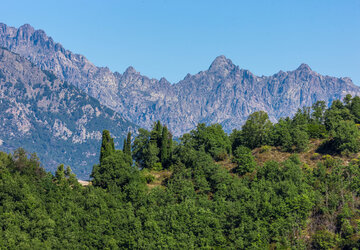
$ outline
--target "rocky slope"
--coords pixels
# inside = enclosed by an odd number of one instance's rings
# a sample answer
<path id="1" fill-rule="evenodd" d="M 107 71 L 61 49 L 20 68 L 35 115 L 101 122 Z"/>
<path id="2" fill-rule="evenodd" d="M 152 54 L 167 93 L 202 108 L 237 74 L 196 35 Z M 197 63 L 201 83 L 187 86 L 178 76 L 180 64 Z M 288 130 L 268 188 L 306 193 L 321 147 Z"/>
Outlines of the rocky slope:
<path id="1" fill-rule="evenodd" d="M 176 136 L 193 129 L 198 122 L 213 123 L 221 123 L 228 132 L 235 128 L 239 128 L 251 113 L 258 110 L 266 110 L 273 121 L 283 116 L 292 116 L 300 106 L 309 106 L 317 100 L 324 100 L 329 103 L 335 99 L 341 98 L 347 94 L 360 95 L 360 88 L 355 86 L 349 78 L 338 78 L 321 75 L 311 70 L 309 66 L 302 64 L 297 70 L 286 72 L 281 71 L 273 76 L 259 77 L 246 70 L 241 69 L 223 56 L 218 56 L 207 70 L 194 75 L 189 74 L 180 82 L 172 85 L 165 79 L 156 80 L 143 76 L 130 66 L 123 74 L 113 73 L 107 68 L 96 67 L 83 56 L 76 54 L 64 49 L 60 44 L 56 43 L 41 30 L 36 30 L 29 25 L 23 25 L 17 29 L 0 23 L 0 45 L 5 47 L 27 58 L 42 69 L 53 71 L 56 76 L 71 83 L 98 100 L 103 104 L 123 114 L 125 118 L 141 126 L 149 128 L 154 120 L 160 120 L 168 125 L 171 130 Z"/>
<path id="2" fill-rule="evenodd" d="M 347 94 L 356 95 L 360 95 L 360 88 L 354 85 L 349 78 L 338 78 L 321 75 L 311 70 L 309 66 L 305 64 L 300 65 L 296 70 L 285 72 L 281 71 L 273 76 L 266 77 L 264 76 L 260 77 L 253 75 L 250 71 L 241 69 L 223 56 L 219 56 L 214 60 L 209 69 L 192 76 L 188 75 L 185 79 L 174 85 L 180 103 L 179 110 L 187 124 L 191 124 L 195 117 L 200 122 L 221 123 L 227 131 L 240 127 L 249 115 L 255 111 L 262 110 L 266 111 L 272 121 L 276 121 L 281 117 L 290 116 L 296 112 L 299 107 L 306 106 L 310 106 L 318 100 L 324 100 L 329 104 L 335 99 L 343 98 Z M 190 129 L 191 125 L 185 128 Z"/>
<path id="3" fill-rule="evenodd" d="M 136 130 L 136 126 L 126 120 L 122 116 L 102 105 L 95 99 L 87 95 L 72 85 L 58 79 L 50 72 L 42 70 L 26 59 L 1 47 L 0 49 L 0 151 L 11 151 L 19 147 L 23 147 L 30 152 L 37 152 L 39 157 L 50 170 L 54 170 L 59 163 L 69 164 L 80 178 L 88 177 L 93 165 L 98 162 L 98 154 L 101 141 L 101 134 L 103 129 L 109 129 L 120 145 L 128 130 Z"/>

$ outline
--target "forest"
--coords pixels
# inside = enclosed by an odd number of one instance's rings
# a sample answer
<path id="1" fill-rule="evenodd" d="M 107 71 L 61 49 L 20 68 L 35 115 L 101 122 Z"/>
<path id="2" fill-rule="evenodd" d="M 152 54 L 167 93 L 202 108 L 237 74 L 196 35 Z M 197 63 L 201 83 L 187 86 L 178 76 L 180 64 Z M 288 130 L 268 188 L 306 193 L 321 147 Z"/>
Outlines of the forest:
<path id="1" fill-rule="evenodd" d="M 154 249 L 164 248 L 177 249 L 213 248 L 249 249 L 360 249 L 360 157 L 360 97 L 347 95 L 343 100 L 334 100 L 329 108 L 323 100 L 301 109 L 292 117 L 283 118 L 273 124 L 265 112 L 259 111 L 250 115 L 245 124 L 228 135 L 219 124 L 198 124 L 195 130 L 174 139 L 166 125 L 156 121 L 151 130 L 140 129 L 136 135 L 128 134 L 122 149 L 115 148 L 110 128 L 103 131 L 99 162 L 93 166 L 90 186 L 81 186 L 69 166 L 60 165 L 54 174 L 46 172 L 35 153 L 30 154 L 21 148 L 10 154 L 0 152 L 0 249 L 117 249 L 121 248 Z"/>

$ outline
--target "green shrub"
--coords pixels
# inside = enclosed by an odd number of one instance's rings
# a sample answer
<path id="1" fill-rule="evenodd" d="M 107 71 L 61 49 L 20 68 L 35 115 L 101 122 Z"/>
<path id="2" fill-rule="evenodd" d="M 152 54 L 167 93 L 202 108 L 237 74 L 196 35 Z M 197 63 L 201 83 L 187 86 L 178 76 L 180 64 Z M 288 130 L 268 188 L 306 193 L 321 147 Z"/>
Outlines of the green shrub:
<path id="1" fill-rule="evenodd" d="M 143 169 L 141 172 L 147 184 L 148 182 L 148 184 L 154 181 L 155 179 L 155 177 L 150 173 L 148 169 Z"/>
<path id="2" fill-rule="evenodd" d="M 270 152 L 272 148 L 271 146 L 265 145 L 260 148 L 260 153 Z"/>
<path id="3" fill-rule="evenodd" d="M 228 156 L 227 152 L 226 151 L 226 150 L 219 148 L 217 148 L 211 151 L 211 155 L 213 155 L 214 160 L 217 161 L 225 160 Z"/>
<path id="4" fill-rule="evenodd" d="M 326 168 L 329 168 L 335 166 L 336 162 L 336 160 L 332 157 L 329 155 L 325 155 L 322 157 L 323 161 L 323 162 Z"/>
<path id="5" fill-rule="evenodd" d="M 148 184 L 154 181 L 155 179 L 155 177 L 153 175 L 149 174 L 145 176 L 145 180 L 147 184 L 148 182 Z"/>
<path id="6" fill-rule="evenodd" d="M 153 164 L 151 168 L 151 169 L 155 171 L 159 171 L 163 169 L 162 164 L 159 162 L 157 162 Z"/>
<path id="7" fill-rule="evenodd" d="M 303 165 L 303 169 L 307 171 L 312 171 L 312 169 L 308 164 L 304 163 Z"/>
<path id="8" fill-rule="evenodd" d="M 236 172 L 241 175 L 246 174 L 244 173 L 252 172 L 255 168 L 256 167 L 256 163 L 253 155 L 250 149 L 244 146 L 239 146 L 234 152 L 234 157 L 233 162 L 237 163 L 237 167 L 233 170 Z"/>
<path id="9" fill-rule="evenodd" d="M 349 150 L 350 149 L 346 149 L 341 152 L 341 156 L 348 157 L 352 154 Z"/>
<path id="10" fill-rule="evenodd" d="M 307 130 L 310 138 L 319 138 L 321 139 L 326 137 L 326 129 L 325 125 L 319 124 L 308 124 L 307 126 Z"/>
<path id="11" fill-rule="evenodd" d="M 312 238 L 312 245 L 314 249 L 333 249 L 337 244 L 339 240 L 336 234 L 333 233 L 326 230 L 320 230 L 315 233 Z"/>
<path id="12" fill-rule="evenodd" d="M 321 158 L 321 157 L 319 153 L 315 153 L 311 156 L 311 160 L 317 160 Z"/>

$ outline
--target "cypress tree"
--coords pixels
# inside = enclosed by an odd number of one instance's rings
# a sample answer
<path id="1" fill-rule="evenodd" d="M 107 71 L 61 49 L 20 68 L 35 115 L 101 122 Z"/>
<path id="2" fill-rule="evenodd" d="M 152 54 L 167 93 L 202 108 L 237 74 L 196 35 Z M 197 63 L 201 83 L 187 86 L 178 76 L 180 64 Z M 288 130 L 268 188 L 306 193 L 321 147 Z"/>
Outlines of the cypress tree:
<path id="1" fill-rule="evenodd" d="M 168 136 L 168 161 L 171 162 L 173 153 L 173 139 L 172 139 L 173 137 L 171 133 L 169 131 Z"/>
<path id="2" fill-rule="evenodd" d="M 131 148 L 131 132 L 128 132 L 126 140 L 124 140 L 124 148 L 123 150 L 126 160 L 129 164 L 130 165 L 132 165 L 133 162 Z"/>
<path id="3" fill-rule="evenodd" d="M 152 169 L 156 167 L 156 165 L 159 161 L 158 154 L 159 156 L 159 149 L 155 143 L 154 142 L 150 142 L 145 150 L 146 150 L 144 157 L 145 157 L 145 167 Z M 160 169 L 155 169 L 158 170 L 162 170 Z"/>
<path id="4" fill-rule="evenodd" d="M 169 136 L 168 130 L 166 126 L 164 126 L 162 130 L 161 138 L 161 142 L 160 159 L 162 164 L 164 167 L 167 163 L 169 155 L 168 146 L 168 134 Z"/>
<path id="5" fill-rule="evenodd" d="M 67 177 L 68 181 L 69 184 L 73 186 L 79 186 L 79 184 L 75 174 L 72 171 L 70 167 L 71 166 L 67 166 L 66 170 L 65 171 L 65 176 Z"/>
<path id="6" fill-rule="evenodd" d="M 127 137 L 126 141 L 125 139 L 124 142 L 124 150 L 123 150 L 125 154 L 130 156 L 131 158 L 131 132 L 128 132 Z"/>
<path id="7" fill-rule="evenodd" d="M 65 172 L 64 173 L 66 177 L 69 177 L 72 172 L 71 168 L 69 167 L 71 166 L 67 166 Z"/>
<path id="8" fill-rule="evenodd" d="M 102 161 L 102 160 L 108 156 L 114 153 L 115 152 L 115 148 L 113 138 L 111 138 L 110 133 L 108 130 L 104 130 L 102 136 L 102 143 L 100 153 L 100 165 Z"/>
<path id="9" fill-rule="evenodd" d="M 62 164 L 60 165 L 59 165 L 56 171 L 55 176 L 58 182 L 62 182 L 65 178 L 65 176 L 64 165 Z"/>
<path id="10" fill-rule="evenodd" d="M 126 139 L 124 139 L 123 142 L 123 150 L 121 151 L 125 152 L 126 150 Z"/>
<path id="11" fill-rule="evenodd" d="M 151 132 L 151 136 L 150 140 L 156 144 L 159 149 L 161 148 L 162 136 L 162 126 L 159 120 L 158 121 L 154 123 L 153 128 Z"/>

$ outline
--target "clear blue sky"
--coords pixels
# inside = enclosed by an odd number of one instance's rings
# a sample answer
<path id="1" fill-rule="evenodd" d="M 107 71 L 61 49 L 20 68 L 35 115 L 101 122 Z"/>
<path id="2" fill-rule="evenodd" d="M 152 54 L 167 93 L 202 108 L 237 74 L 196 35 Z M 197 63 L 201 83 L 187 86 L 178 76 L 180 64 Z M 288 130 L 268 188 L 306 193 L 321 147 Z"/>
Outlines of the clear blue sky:
<path id="1" fill-rule="evenodd" d="M 143 74 L 155 78 L 165 77 L 172 83 L 179 81 L 188 73 L 194 74 L 207 69 L 216 56 L 223 54 L 242 68 L 248 69 L 258 75 L 270 75 L 282 70 L 293 70 L 303 62 L 308 64 L 313 70 L 326 75 L 351 77 L 356 85 L 360 85 L 360 1 L 341 0 L 309 0 L 235 1 L 187 0 L 171 1 L 162 0 L 154 1 L 147 0 L 139 1 L 50 1 L 26 1 L 0 0 L 1 11 L 0 22 L 17 27 L 27 22 L 37 29 L 42 29 L 56 41 L 61 43 L 65 48 L 84 55 L 97 66 L 108 66 L 111 70 L 122 72 L 131 65 Z"/>

